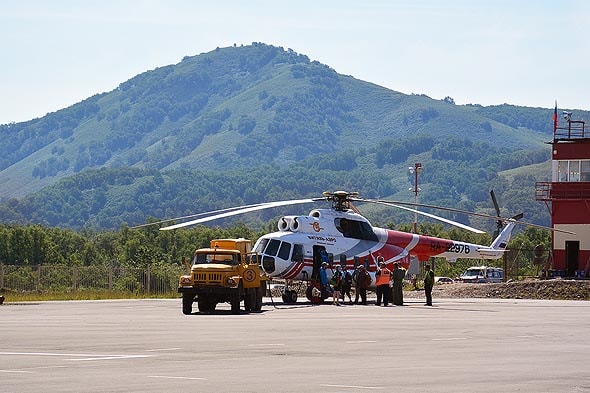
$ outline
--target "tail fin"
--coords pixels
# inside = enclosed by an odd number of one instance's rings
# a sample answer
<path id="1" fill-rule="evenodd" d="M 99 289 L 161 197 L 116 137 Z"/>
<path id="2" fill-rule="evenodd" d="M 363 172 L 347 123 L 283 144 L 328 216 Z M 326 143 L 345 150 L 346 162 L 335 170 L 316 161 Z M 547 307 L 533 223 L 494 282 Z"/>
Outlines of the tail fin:
<path id="1" fill-rule="evenodd" d="M 505 250 L 510 239 L 512 231 L 516 225 L 516 220 L 522 219 L 523 215 L 521 212 L 520 214 L 513 216 L 504 227 L 500 232 L 498 236 L 495 238 L 490 246 L 493 249 L 501 250 Z"/>

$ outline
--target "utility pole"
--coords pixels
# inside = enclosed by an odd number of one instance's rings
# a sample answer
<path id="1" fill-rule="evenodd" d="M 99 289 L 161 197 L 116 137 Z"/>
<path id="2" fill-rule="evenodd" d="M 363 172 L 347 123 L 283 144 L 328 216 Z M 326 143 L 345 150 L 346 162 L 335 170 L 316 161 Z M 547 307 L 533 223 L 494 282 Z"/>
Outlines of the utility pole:
<path id="1" fill-rule="evenodd" d="M 414 187 L 408 190 L 413 192 L 415 196 L 415 203 L 418 204 L 418 195 L 421 190 L 418 186 L 418 174 L 422 172 L 423 168 L 421 163 L 415 163 L 413 167 L 409 167 L 409 172 L 414 175 Z M 417 213 L 414 213 L 414 217 L 413 232 L 417 234 Z M 418 210 L 418 206 L 414 206 L 414 209 Z"/>

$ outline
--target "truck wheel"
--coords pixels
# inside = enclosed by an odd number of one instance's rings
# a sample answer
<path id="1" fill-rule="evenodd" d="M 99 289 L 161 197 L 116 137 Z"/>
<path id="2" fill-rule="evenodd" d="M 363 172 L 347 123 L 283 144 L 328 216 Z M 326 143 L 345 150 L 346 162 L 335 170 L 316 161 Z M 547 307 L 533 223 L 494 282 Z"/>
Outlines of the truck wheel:
<path id="1" fill-rule="evenodd" d="M 245 290 L 244 307 L 247 312 L 249 312 L 253 310 L 255 306 L 256 293 L 254 288 L 249 288 Z"/>
<path id="2" fill-rule="evenodd" d="M 198 301 L 198 307 L 200 312 L 212 312 L 215 310 L 216 302 L 208 299 L 204 299 L 206 300 L 202 300 Z"/>
<path id="3" fill-rule="evenodd" d="M 231 295 L 231 301 L 230 299 L 231 309 L 231 313 L 234 314 L 239 314 L 240 310 L 240 298 L 238 293 L 236 293 Z"/>
<path id="4" fill-rule="evenodd" d="M 255 289 L 255 296 L 256 300 L 255 302 L 254 311 L 258 311 L 257 312 L 261 311 L 262 306 L 262 302 L 263 294 L 265 291 L 265 286 L 261 286 L 261 287 Z"/>
<path id="5" fill-rule="evenodd" d="M 191 294 L 184 293 L 186 294 L 183 294 L 182 304 L 182 308 L 183 314 L 188 315 L 192 314 L 192 305 L 194 300 L 194 296 Z"/>

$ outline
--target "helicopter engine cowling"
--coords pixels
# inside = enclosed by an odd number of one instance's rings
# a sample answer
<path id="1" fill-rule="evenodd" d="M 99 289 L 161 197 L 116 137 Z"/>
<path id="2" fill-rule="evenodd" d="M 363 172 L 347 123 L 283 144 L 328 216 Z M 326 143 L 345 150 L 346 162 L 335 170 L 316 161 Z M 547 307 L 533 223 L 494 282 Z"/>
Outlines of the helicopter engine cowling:
<path id="1" fill-rule="evenodd" d="M 301 219 L 299 217 L 295 216 L 284 216 L 279 219 L 278 223 L 278 227 L 279 231 L 284 232 L 289 231 L 293 232 L 297 232 L 300 231 L 301 227 L 299 219 Z"/>
<path id="2" fill-rule="evenodd" d="M 281 217 L 278 222 L 278 228 L 280 232 L 288 231 L 290 226 L 291 220 L 293 218 L 289 217 Z"/>
<path id="3" fill-rule="evenodd" d="M 297 217 L 293 217 L 290 223 L 289 229 L 293 232 L 298 232 L 300 228 L 300 224 L 298 219 Z"/>

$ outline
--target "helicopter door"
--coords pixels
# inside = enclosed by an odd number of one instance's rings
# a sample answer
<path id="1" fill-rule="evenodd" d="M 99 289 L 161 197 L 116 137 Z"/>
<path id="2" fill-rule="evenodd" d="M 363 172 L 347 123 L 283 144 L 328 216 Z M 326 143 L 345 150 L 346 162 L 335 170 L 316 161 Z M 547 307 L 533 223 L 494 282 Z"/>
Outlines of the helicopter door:
<path id="1" fill-rule="evenodd" d="M 326 254 L 327 255 L 325 247 L 323 246 L 314 245 L 313 248 L 313 268 L 312 272 L 311 279 L 316 280 L 318 283 L 320 280 L 319 276 L 319 272 L 322 262 L 322 253 Z"/>

